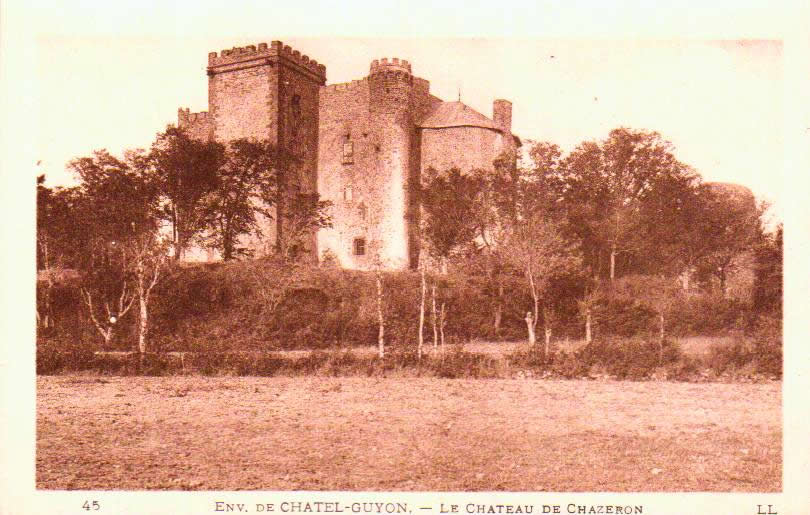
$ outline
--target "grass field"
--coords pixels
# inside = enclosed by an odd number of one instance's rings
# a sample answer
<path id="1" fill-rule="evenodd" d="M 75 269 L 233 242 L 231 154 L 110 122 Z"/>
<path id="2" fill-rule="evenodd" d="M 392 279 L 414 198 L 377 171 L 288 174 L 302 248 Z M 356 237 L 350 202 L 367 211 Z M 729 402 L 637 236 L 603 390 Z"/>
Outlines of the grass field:
<path id="1" fill-rule="evenodd" d="M 724 336 L 675 337 L 685 355 L 697 358 L 707 356 L 713 346 L 730 343 L 731 338 Z M 498 356 L 505 356 L 521 348 L 525 348 L 527 344 L 525 340 L 517 341 L 494 341 L 476 340 L 471 342 L 463 344 L 463 349 L 468 352 L 488 354 Z M 585 339 L 565 339 L 559 340 L 555 339 L 553 344 L 561 350 L 572 352 L 581 348 L 586 344 Z M 359 355 L 377 354 L 378 350 L 376 346 L 366 346 L 364 347 L 353 347 L 352 351 Z M 283 351 L 286 356 L 303 356 L 313 351 L 311 349 Z M 429 341 L 425 344 L 429 352 L 433 347 L 433 343 Z"/>
<path id="2" fill-rule="evenodd" d="M 37 487 L 43 489 L 299 490 L 518 491 L 779 491 L 781 487 L 781 383 L 747 384 L 644 382 L 504 380 L 444 380 L 429 378 L 94 377 L 74 375 L 37 378 Z"/>

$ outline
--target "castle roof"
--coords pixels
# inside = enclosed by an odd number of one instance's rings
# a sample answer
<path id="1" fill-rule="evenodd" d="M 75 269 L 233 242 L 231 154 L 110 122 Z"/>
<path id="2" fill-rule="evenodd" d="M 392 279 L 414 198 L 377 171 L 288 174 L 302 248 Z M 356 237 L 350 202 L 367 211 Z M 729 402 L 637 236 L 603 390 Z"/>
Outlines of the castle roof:
<path id="1" fill-rule="evenodd" d="M 420 128 L 431 128 L 470 127 L 477 127 L 490 129 L 503 132 L 502 128 L 489 118 L 470 107 L 459 101 L 445 102 L 438 103 L 435 109 L 428 114 L 419 125 Z"/>

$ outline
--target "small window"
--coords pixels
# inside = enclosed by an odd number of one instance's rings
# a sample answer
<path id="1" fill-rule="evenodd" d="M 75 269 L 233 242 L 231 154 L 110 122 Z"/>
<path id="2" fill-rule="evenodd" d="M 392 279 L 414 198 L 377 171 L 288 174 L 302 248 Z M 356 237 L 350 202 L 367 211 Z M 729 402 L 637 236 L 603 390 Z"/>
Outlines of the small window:
<path id="1" fill-rule="evenodd" d="M 343 164 L 353 164 L 353 144 L 350 140 L 343 143 L 343 153 L 342 160 Z"/>
<path id="2" fill-rule="evenodd" d="M 355 238 L 353 241 L 353 254 L 357 256 L 361 256 L 365 255 L 365 251 L 366 243 L 364 238 Z"/>
<path id="3" fill-rule="evenodd" d="M 343 192 L 343 196 L 345 201 L 352 201 L 353 197 L 353 193 L 352 188 L 351 186 L 346 186 Z"/>
<path id="4" fill-rule="evenodd" d="M 296 94 L 292 96 L 291 102 L 291 106 L 293 110 L 293 113 L 296 114 L 300 115 L 300 102 L 301 98 L 300 95 Z"/>
<path id="5" fill-rule="evenodd" d="M 367 208 L 365 204 L 361 202 L 359 206 L 358 207 L 358 213 L 360 220 L 365 221 L 367 216 Z"/>

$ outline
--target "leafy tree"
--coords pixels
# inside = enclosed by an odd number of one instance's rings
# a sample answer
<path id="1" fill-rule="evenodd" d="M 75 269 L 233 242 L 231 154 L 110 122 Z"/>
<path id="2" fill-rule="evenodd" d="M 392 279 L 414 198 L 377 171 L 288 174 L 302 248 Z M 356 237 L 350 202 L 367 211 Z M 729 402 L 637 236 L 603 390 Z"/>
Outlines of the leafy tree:
<path id="1" fill-rule="evenodd" d="M 290 196 L 290 200 L 281 214 L 283 229 L 281 234 L 277 236 L 279 240 L 277 244 L 278 254 L 285 263 L 295 261 L 305 254 L 311 251 L 309 243 L 318 229 L 332 227 L 332 220 L 328 212 L 332 202 L 321 200 L 318 193 L 304 193 L 299 191 Z"/>
<path id="2" fill-rule="evenodd" d="M 171 237 L 174 259 L 180 259 L 190 243 L 204 228 L 203 198 L 216 188 L 218 172 L 224 161 L 224 146 L 215 142 L 201 141 L 191 138 L 184 130 L 170 126 L 163 132 L 158 134 L 148 154 L 135 164 L 146 169 L 153 177 L 165 202 L 161 211 L 162 217 L 170 223 L 172 230 Z"/>
<path id="3" fill-rule="evenodd" d="M 634 258 L 637 262 L 655 261 L 656 257 L 652 255 L 662 248 L 661 236 L 672 234 L 654 229 L 663 225 L 656 222 L 672 219 L 680 204 L 679 197 L 688 192 L 690 187 L 690 170 L 674 157 L 672 146 L 656 132 L 621 128 L 612 130 L 604 142 L 583 142 L 561 164 L 556 189 L 567 215 L 569 229 L 576 234 L 582 242 L 586 263 L 595 273 L 614 279 L 617 275 L 618 260 L 622 258 L 628 269 Z"/>
<path id="4" fill-rule="evenodd" d="M 480 176 L 464 174 L 457 168 L 453 168 L 443 173 L 439 173 L 433 169 L 429 169 L 425 175 L 426 180 L 421 191 L 422 221 L 421 235 L 429 254 L 439 260 L 443 274 L 447 272 L 447 260 L 457 251 L 471 244 L 478 233 L 481 193 L 483 189 L 483 182 Z"/>
<path id="5" fill-rule="evenodd" d="M 762 232 L 761 223 L 762 206 L 757 206 L 752 194 L 746 188 L 736 185 L 717 183 L 709 183 L 703 191 L 703 210 L 700 227 L 701 236 L 712 245 L 696 264 L 698 276 L 706 280 L 712 278 L 716 280 L 720 292 L 725 296 L 727 280 L 730 274 L 735 271 L 737 257 L 746 252 L 752 252 Z"/>
<path id="6" fill-rule="evenodd" d="M 781 318 L 783 306 L 783 227 L 781 223 L 773 233 L 764 233 L 760 236 L 755 253 L 755 281 L 753 299 L 753 306 L 756 311 L 763 314 L 771 314 L 777 318 Z"/>
<path id="7" fill-rule="evenodd" d="M 541 302 L 543 297 L 550 295 L 548 288 L 552 278 L 577 271 L 581 265 L 581 259 L 576 248 L 563 235 L 557 223 L 547 218 L 543 212 L 536 212 L 518 221 L 512 230 L 508 244 L 510 264 L 525 277 L 532 300 L 532 310 L 526 314 L 529 347 L 534 347 L 536 340 L 536 326 L 541 314 Z M 551 329 L 550 323 L 553 313 L 550 301 L 546 301 L 542 307 L 545 313 L 544 319 L 546 324 L 546 338 L 543 355 L 547 358 Z"/>
<path id="8" fill-rule="evenodd" d="M 78 188 L 48 188 L 45 184 L 45 175 L 37 177 L 37 216 L 36 251 L 38 277 L 42 279 L 42 294 L 37 311 L 38 326 L 47 329 L 55 326 L 52 302 L 52 293 L 59 275 L 65 270 L 73 267 L 80 248 L 77 244 L 74 233 L 77 226 L 76 213 L 80 196 Z"/>
<path id="9" fill-rule="evenodd" d="M 276 187 L 276 152 L 274 147 L 267 142 L 260 142 L 244 139 L 231 141 L 226 150 L 224 163 L 219 169 L 215 186 L 204 199 L 203 222 L 206 229 L 205 243 L 210 247 L 218 249 L 226 261 L 251 253 L 249 249 L 239 246 L 239 236 L 252 233 L 261 234 L 257 219 L 258 213 L 270 217 L 268 201 L 272 199 Z"/>
<path id="10" fill-rule="evenodd" d="M 632 275 L 621 278 L 613 284 L 612 293 L 626 298 L 631 301 L 638 301 L 652 309 L 657 315 L 659 324 L 658 331 L 659 356 L 658 357 L 659 365 L 663 364 L 663 352 L 666 333 L 666 321 L 672 311 L 681 299 L 683 291 L 679 284 L 672 277 L 645 275 Z"/>
<path id="11" fill-rule="evenodd" d="M 213 189 L 201 200 L 205 233 L 203 240 L 207 246 L 218 249 L 225 260 L 252 255 L 252 250 L 240 244 L 240 239 L 246 235 L 262 236 L 261 221 L 276 220 L 276 253 L 285 261 L 295 260 L 308 251 L 310 238 L 318 229 L 331 226 L 331 219 L 327 212 L 331 202 L 321 200 L 318 194 L 302 191 L 299 181 L 291 180 L 295 175 L 296 160 L 267 141 L 241 139 L 230 142 L 225 151 L 224 160 L 218 171 Z"/>
<path id="12" fill-rule="evenodd" d="M 157 281 L 166 255 L 164 247 L 159 244 L 159 188 L 142 169 L 130 163 L 141 158 L 142 154 L 130 153 L 128 157 L 129 163 L 115 158 L 105 151 L 97 151 L 92 156 L 72 160 L 69 165 L 81 181 L 74 219 L 77 225 L 74 234 L 82 250 L 77 257 L 77 266 L 80 272 L 82 296 L 88 308 L 91 319 L 107 344 L 112 340 L 114 328 L 118 322 L 130 309 L 137 298 L 140 307 L 139 348 L 142 355 L 146 350 L 149 294 Z"/>

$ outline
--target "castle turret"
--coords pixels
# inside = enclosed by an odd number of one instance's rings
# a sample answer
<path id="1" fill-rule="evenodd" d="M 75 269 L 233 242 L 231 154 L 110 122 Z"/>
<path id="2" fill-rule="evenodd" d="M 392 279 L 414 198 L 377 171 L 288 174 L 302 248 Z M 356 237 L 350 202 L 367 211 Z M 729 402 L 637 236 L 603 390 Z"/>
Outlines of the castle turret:
<path id="1" fill-rule="evenodd" d="M 394 59 L 373 60 L 370 67 L 369 84 L 369 112 L 375 128 L 375 138 L 378 156 L 376 170 L 371 171 L 380 195 L 371 210 L 378 210 L 375 234 L 370 234 L 371 240 L 379 243 L 379 257 L 385 266 L 395 268 L 407 268 L 412 261 L 410 253 L 414 244 L 414 223 L 408 223 L 416 207 L 409 188 L 418 178 L 418 159 L 413 155 L 413 150 L 417 147 L 415 129 L 411 111 L 413 82 L 409 61 Z"/>

